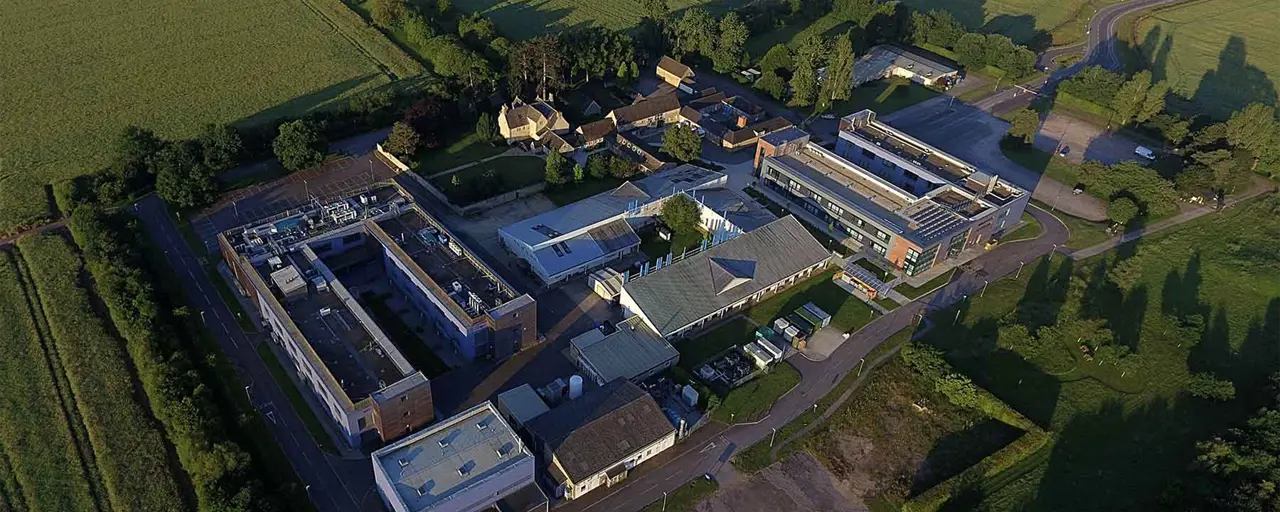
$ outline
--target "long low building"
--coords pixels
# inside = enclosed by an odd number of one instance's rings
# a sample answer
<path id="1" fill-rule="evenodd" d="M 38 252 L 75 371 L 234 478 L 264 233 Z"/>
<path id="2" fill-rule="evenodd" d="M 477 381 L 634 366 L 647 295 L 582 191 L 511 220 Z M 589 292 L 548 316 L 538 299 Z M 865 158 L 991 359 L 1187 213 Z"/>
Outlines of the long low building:
<path id="1" fill-rule="evenodd" d="M 216 239 L 241 292 L 252 300 L 272 341 L 284 349 L 305 389 L 316 398 L 318 416 L 329 418 L 349 446 L 357 447 L 372 440 L 391 442 L 435 421 L 430 381 L 409 363 L 396 343 L 420 342 L 401 338 L 393 342 L 385 333 L 345 281 L 351 277 L 360 289 L 368 289 L 370 275 L 383 276 L 406 300 L 465 358 L 502 359 L 539 341 L 536 329 L 536 303 L 526 294 L 519 294 L 454 238 L 450 232 L 411 202 L 404 191 L 391 184 L 373 193 L 315 205 L 304 212 L 280 215 L 220 233 Z"/>
<path id="2" fill-rule="evenodd" d="M 629 314 L 640 317 L 647 326 L 663 338 L 681 337 L 735 311 L 742 310 L 823 270 L 830 263 L 831 255 L 793 216 L 787 216 L 713 246 L 696 254 L 624 283 L 619 301 Z"/>
<path id="3" fill-rule="evenodd" d="M 632 181 L 628 181 L 611 190 L 501 228 L 498 233 L 505 247 L 528 264 L 533 272 L 545 283 L 552 284 L 576 275 L 585 274 L 598 267 L 636 251 L 641 243 L 635 230 L 652 222 L 666 200 L 677 193 L 718 189 L 727 185 L 727 175 L 687 164 Z"/>
<path id="4" fill-rule="evenodd" d="M 434 426 L 373 452 L 371 456 L 377 490 L 391 512 L 468 512 L 497 509 L 520 512 L 545 511 L 549 502 L 536 483 L 535 458 L 491 402 L 485 402 L 445 420 Z"/>
<path id="5" fill-rule="evenodd" d="M 921 274 L 944 260 L 959 258 L 964 249 L 981 245 L 994 236 L 1018 224 L 1031 193 L 876 120 L 873 111 L 865 110 L 842 118 L 834 152 L 810 141 L 807 133 L 793 128 L 763 137 L 757 146 L 756 165 L 759 171 L 755 186 L 773 197 L 790 210 L 811 217 L 815 225 L 827 227 L 831 234 L 849 245 L 884 261 L 909 276 Z"/>

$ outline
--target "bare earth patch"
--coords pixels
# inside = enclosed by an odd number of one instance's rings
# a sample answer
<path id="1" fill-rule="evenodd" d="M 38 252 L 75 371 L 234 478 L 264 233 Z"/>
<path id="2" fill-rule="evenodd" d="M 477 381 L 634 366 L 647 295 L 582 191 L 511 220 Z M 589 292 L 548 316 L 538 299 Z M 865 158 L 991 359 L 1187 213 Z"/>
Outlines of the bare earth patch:
<path id="1" fill-rule="evenodd" d="M 697 510 L 703 512 L 804 511 L 839 512 L 857 512 L 869 510 L 862 499 L 847 484 L 840 481 L 807 452 L 800 451 L 744 480 L 722 487 L 712 496 L 698 505 Z"/>

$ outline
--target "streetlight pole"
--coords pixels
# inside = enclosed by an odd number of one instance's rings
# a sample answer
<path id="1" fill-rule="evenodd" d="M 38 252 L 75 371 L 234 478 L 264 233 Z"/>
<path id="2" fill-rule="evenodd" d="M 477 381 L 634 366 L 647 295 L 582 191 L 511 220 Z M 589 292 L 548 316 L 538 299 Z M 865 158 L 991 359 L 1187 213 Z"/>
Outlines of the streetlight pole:
<path id="1" fill-rule="evenodd" d="M 206 323 L 205 320 L 205 312 L 206 311 L 202 310 L 200 311 L 200 315 L 202 323 Z"/>
<path id="2" fill-rule="evenodd" d="M 1015 279 L 1017 279 L 1020 275 L 1020 273 L 1022 269 L 1025 264 L 1025 261 L 1021 261 L 1018 269 L 1015 275 Z"/>
<path id="3" fill-rule="evenodd" d="M 985 290 L 989 283 L 989 282 L 990 281 L 984 280 L 984 284 L 980 293 L 980 299 L 985 294 Z"/>
<path id="4" fill-rule="evenodd" d="M 1053 244 L 1051 251 L 1048 256 L 1047 262 L 1051 262 L 1052 261 L 1052 257 L 1058 246 L 1058 244 Z"/>
<path id="5" fill-rule="evenodd" d="M 663 496 L 662 511 L 665 512 L 666 502 L 667 502 L 668 492 L 663 491 Z"/>
<path id="6" fill-rule="evenodd" d="M 860 360 L 859 368 L 858 366 L 858 371 L 855 377 L 859 377 L 863 367 L 865 366 L 865 357 Z"/>
<path id="7" fill-rule="evenodd" d="M 772 431 L 770 439 L 769 447 L 772 447 L 774 444 L 774 442 L 776 435 L 777 428 L 772 428 L 771 431 Z"/>

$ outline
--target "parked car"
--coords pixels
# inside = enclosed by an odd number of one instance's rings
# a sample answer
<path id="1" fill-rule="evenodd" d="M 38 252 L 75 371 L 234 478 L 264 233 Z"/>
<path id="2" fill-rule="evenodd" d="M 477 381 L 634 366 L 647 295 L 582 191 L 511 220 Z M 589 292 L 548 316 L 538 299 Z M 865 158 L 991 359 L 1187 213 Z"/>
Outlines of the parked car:
<path id="1" fill-rule="evenodd" d="M 1150 149 L 1143 146 L 1137 146 L 1134 151 L 1134 154 L 1148 160 L 1155 160 L 1156 156 L 1154 152 Z"/>
<path id="2" fill-rule="evenodd" d="M 1062 157 L 1066 157 L 1068 154 L 1070 150 L 1069 146 L 1065 145 L 1064 145 L 1058 150 L 1058 155 Z"/>

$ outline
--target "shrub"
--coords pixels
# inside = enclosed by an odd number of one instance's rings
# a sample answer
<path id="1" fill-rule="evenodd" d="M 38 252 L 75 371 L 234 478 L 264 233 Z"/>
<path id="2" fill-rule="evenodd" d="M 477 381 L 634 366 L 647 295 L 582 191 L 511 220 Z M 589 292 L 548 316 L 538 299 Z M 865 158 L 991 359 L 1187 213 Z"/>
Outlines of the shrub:
<path id="1" fill-rule="evenodd" d="M 1236 394 L 1235 386 L 1231 381 L 1220 379 L 1209 373 L 1194 373 L 1187 386 L 1188 392 L 1195 397 L 1219 401 L 1228 401 L 1234 398 Z"/>

